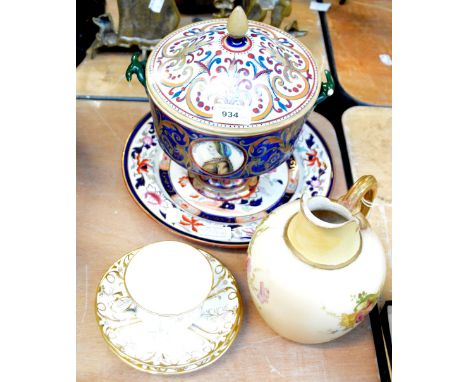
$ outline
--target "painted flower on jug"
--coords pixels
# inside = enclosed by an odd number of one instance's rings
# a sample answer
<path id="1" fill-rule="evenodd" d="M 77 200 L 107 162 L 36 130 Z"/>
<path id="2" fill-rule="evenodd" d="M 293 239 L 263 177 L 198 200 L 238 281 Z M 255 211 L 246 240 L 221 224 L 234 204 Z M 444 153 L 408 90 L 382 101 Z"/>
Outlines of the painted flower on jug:
<path id="1" fill-rule="evenodd" d="M 353 313 L 349 314 L 342 314 L 341 317 L 340 324 L 343 328 L 348 329 L 352 328 L 358 324 L 363 321 L 367 314 L 371 311 L 375 304 L 378 298 L 378 294 L 369 294 L 362 292 L 357 295 L 356 305 L 354 308 Z"/>
<path id="2" fill-rule="evenodd" d="M 262 304 L 267 303 L 268 303 L 269 297 L 269 292 L 268 288 L 265 287 L 263 281 L 261 281 L 259 290 L 257 293 L 257 297 Z"/>

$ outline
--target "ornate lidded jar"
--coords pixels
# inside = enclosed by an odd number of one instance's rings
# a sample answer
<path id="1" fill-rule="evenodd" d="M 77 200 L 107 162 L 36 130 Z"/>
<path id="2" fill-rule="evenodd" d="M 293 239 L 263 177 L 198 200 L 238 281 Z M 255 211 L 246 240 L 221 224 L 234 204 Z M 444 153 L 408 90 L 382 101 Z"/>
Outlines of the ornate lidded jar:
<path id="1" fill-rule="evenodd" d="M 157 134 L 163 149 L 172 160 L 188 170 L 193 184 L 201 193 L 216 199 L 227 200 L 239 198 L 248 193 L 256 186 L 259 176 L 274 169 L 288 159 L 307 115 L 317 104 L 333 93 L 333 81 L 329 72 L 325 71 L 325 83 L 317 65 L 308 49 L 288 33 L 263 23 L 248 21 L 241 7 L 237 7 L 228 19 L 222 19 L 203 21 L 186 26 L 166 36 L 155 48 L 145 63 L 139 63 L 137 54 L 132 57 L 132 62 L 127 71 L 127 80 L 135 73 L 145 87 L 149 97 Z"/>

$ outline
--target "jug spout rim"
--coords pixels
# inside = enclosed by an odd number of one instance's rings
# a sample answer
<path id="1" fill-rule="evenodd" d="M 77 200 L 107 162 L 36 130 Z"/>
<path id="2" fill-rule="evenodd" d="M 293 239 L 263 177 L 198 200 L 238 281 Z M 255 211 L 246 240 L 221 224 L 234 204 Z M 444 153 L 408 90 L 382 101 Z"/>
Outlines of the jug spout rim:
<path id="1" fill-rule="evenodd" d="M 284 240 L 292 252 L 302 261 L 314 267 L 329 270 L 333 270 L 345 267 L 357 259 L 361 252 L 362 240 L 359 221 L 346 207 L 335 201 L 318 195 L 314 197 L 302 196 L 300 211 L 291 217 L 285 225 L 284 234 Z"/>
<path id="2" fill-rule="evenodd" d="M 352 222 L 359 223 L 357 219 L 346 207 L 339 203 L 322 196 L 318 196 L 310 197 L 304 194 L 301 199 L 300 207 L 302 212 L 308 221 L 322 228 L 329 229 L 334 229 L 342 227 Z M 313 212 L 315 211 L 328 211 L 336 213 L 345 220 L 341 222 L 333 222 L 322 219 Z"/>

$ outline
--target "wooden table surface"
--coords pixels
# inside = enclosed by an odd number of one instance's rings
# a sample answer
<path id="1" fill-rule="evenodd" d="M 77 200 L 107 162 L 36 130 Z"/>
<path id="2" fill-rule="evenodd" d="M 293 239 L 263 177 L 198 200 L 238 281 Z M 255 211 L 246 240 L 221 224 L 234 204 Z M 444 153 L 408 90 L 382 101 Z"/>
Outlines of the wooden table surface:
<path id="1" fill-rule="evenodd" d="M 113 262 L 131 250 L 153 242 L 165 240 L 184 240 L 164 228 L 145 214 L 134 202 L 126 189 L 121 172 L 121 154 L 128 136 L 136 124 L 149 110 L 147 102 L 87 101 L 77 101 L 77 310 L 77 382 L 186 380 L 193 381 L 347 381 L 378 381 L 379 377 L 372 335 L 368 318 L 353 331 L 341 338 L 330 343 L 318 345 L 303 345 L 294 343 L 278 336 L 267 326 L 258 314 L 249 296 L 245 274 L 246 250 L 230 250 L 198 245 L 218 258 L 232 271 L 238 282 L 244 303 L 244 317 L 240 333 L 232 346 L 222 358 L 209 367 L 188 375 L 166 377 L 150 375 L 136 370 L 120 361 L 107 347 L 97 327 L 94 310 L 96 288 L 102 275 Z M 340 153 L 333 127 L 320 115 L 312 112 L 311 120 L 327 142 L 334 162 L 335 180 L 332 196 L 339 196 L 346 190 Z"/>
<path id="2" fill-rule="evenodd" d="M 392 66 L 384 64 L 380 58 L 381 53 L 392 56 L 392 0 L 349 0 L 343 5 L 339 5 L 339 0 L 332 0 L 332 6 L 326 15 L 339 81 L 346 91 L 352 96 L 360 101 L 378 105 L 392 105 Z"/>
<path id="3" fill-rule="evenodd" d="M 383 298 L 387 300 L 392 300 L 392 268 L 391 264 L 392 248 L 391 244 L 392 236 L 392 127 L 392 108 L 364 107 L 358 106 L 346 110 L 342 117 L 342 121 L 352 170 L 353 179 L 357 180 L 360 176 L 370 174 L 375 176 L 379 185 L 376 199 L 374 205 L 369 214 L 369 221 L 372 227 L 378 235 L 384 247 L 387 257 L 387 279 L 384 287 Z"/>

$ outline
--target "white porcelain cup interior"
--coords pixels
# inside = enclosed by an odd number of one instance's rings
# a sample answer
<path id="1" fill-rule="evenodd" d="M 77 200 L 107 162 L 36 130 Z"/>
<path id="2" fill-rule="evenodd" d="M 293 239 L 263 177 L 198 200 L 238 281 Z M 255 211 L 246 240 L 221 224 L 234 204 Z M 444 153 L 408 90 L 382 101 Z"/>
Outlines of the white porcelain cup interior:
<path id="1" fill-rule="evenodd" d="M 197 249 L 187 244 L 173 241 L 165 241 L 152 244 L 143 248 L 134 255 L 128 264 L 125 274 L 125 282 L 126 288 L 132 299 L 141 307 L 149 312 L 160 315 L 175 315 L 185 313 L 193 310 L 200 306 L 210 293 L 213 282 L 213 274 L 208 259 Z"/>
<path id="2" fill-rule="evenodd" d="M 323 196 L 310 197 L 306 193 L 302 196 L 301 203 L 303 207 L 303 211 L 308 220 L 317 225 L 322 227 L 329 228 L 336 228 L 342 226 L 346 224 L 350 221 L 357 221 L 357 220 L 346 207 Z M 340 223 L 334 222 L 328 222 L 318 217 L 313 213 L 319 210 L 326 211 L 335 213 L 341 217 L 344 221 Z"/>

